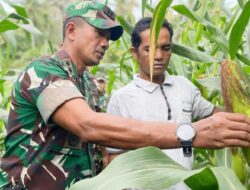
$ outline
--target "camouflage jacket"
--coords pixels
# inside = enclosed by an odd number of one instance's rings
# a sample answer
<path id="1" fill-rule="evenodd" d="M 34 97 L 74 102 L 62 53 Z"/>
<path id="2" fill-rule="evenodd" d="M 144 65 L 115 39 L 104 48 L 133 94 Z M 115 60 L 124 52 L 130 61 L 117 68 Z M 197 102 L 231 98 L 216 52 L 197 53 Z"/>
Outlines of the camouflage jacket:
<path id="1" fill-rule="evenodd" d="M 56 108 L 68 100 L 77 97 L 84 98 L 88 103 L 92 109 L 98 109 L 98 90 L 86 71 L 82 76 L 78 76 L 76 69 L 69 56 L 65 51 L 61 50 L 55 55 L 50 57 L 43 57 L 36 60 L 27 66 L 14 83 L 11 102 L 11 106 L 7 128 L 7 136 L 5 140 L 5 145 L 6 151 L 1 160 L 0 185 L 0 189 L 11 189 L 60 190 L 67 189 L 74 183 L 82 179 L 95 175 L 93 156 L 96 146 L 86 143 L 80 142 L 79 138 L 55 124 L 50 118 Z"/>

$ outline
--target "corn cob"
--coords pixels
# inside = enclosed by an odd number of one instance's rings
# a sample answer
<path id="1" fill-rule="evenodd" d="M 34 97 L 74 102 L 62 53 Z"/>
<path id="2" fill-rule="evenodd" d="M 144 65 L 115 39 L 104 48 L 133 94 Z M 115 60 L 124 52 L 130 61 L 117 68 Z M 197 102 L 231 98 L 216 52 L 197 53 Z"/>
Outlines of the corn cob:
<path id="1" fill-rule="evenodd" d="M 223 95 L 226 111 L 237 113 L 241 113 L 246 115 L 250 117 L 250 81 L 248 77 L 242 72 L 238 64 L 232 61 L 226 60 L 221 63 L 221 67 L 222 87 Z M 232 168 L 235 172 L 239 179 L 245 184 L 247 176 L 247 172 L 246 170 L 247 166 L 244 167 L 244 163 L 242 159 L 242 155 L 239 151 L 235 152 L 232 148 Z M 241 148 L 242 152 L 249 167 L 250 165 L 250 148 Z"/>

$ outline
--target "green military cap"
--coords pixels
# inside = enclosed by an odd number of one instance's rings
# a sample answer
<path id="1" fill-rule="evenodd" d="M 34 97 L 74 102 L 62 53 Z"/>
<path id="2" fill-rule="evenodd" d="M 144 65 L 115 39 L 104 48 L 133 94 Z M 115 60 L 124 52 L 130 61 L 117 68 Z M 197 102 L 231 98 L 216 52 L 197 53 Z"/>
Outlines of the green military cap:
<path id="1" fill-rule="evenodd" d="M 115 13 L 107 6 L 101 3 L 95 2 L 90 0 L 86 0 L 84 1 L 83 1 L 71 4 L 66 8 L 66 15 L 64 19 L 65 20 L 69 19 L 70 18 L 79 16 L 81 17 L 88 23 L 94 27 L 100 29 L 110 29 L 111 32 L 110 39 L 114 41 L 119 39 L 123 33 L 123 29 L 121 25 L 118 24 L 115 20 Z"/>

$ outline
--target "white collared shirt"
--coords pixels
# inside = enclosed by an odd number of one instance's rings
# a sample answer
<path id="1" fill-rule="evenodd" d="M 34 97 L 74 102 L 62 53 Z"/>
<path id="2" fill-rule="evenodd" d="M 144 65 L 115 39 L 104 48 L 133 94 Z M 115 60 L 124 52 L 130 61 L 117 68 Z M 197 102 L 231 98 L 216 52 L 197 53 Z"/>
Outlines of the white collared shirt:
<path id="1" fill-rule="evenodd" d="M 166 101 L 161 91 L 160 85 L 140 78 L 136 74 L 133 80 L 127 85 L 114 92 L 112 95 L 107 108 L 107 112 L 114 115 L 124 116 L 125 117 L 147 121 L 168 122 L 168 110 Z M 191 123 L 193 119 L 199 119 L 210 116 L 215 106 L 202 97 L 199 90 L 188 80 L 186 78 L 179 76 L 171 76 L 165 71 L 165 79 L 162 86 L 169 103 L 171 111 L 172 121 L 178 123 Z M 167 149 L 163 151 L 171 158 L 188 169 L 192 169 L 193 157 L 184 157 L 182 147 L 177 149 Z M 116 149 L 106 149 L 111 152 Z M 133 127 L 139 127 L 138 125 Z"/>

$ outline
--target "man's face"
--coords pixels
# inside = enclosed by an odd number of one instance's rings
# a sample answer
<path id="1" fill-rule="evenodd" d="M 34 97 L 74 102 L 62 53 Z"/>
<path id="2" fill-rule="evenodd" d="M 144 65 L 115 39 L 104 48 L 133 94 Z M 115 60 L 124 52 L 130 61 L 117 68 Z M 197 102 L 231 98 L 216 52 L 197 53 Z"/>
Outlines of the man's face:
<path id="1" fill-rule="evenodd" d="M 153 82 L 163 82 L 164 78 L 164 71 L 165 71 L 170 59 L 171 55 L 171 46 L 170 35 L 168 29 L 164 28 L 163 27 L 160 31 L 158 40 L 155 53 L 153 69 Z M 131 51 L 136 60 L 137 60 L 140 67 L 140 77 L 146 80 L 150 80 L 149 54 L 150 34 L 150 29 L 148 29 L 140 33 L 141 43 L 137 51 L 133 48 L 131 48 Z"/>
<path id="2" fill-rule="evenodd" d="M 76 56 L 79 60 L 79 62 L 82 62 L 84 66 L 91 66 L 99 64 L 100 60 L 102 59 L 104 55 L 106 50 L 108 49 L 109 45 L 110 30 L 100 30 L 93 27 L 87 23 L 83 23 L 81 26 L 77 26 L 75 32 L 74 49 Z"/>

